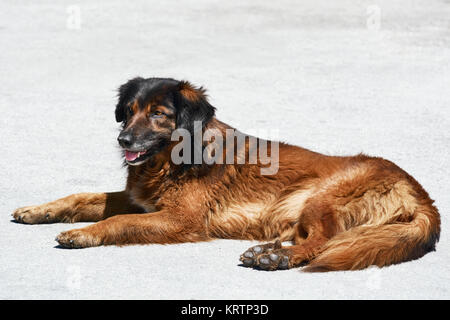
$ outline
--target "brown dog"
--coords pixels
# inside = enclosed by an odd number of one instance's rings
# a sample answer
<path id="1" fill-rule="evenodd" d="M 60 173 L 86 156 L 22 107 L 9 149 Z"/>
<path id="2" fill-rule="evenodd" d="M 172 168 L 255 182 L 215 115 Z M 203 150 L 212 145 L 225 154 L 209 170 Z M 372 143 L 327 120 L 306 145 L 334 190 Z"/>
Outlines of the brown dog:
<path id="1" fill-rule="evenodd" d="M 284 143 L 266 142 L 269 147 L 277 146 L 276 173 L 263 175 L 261 170 L 269 166 L 258 157 L 255 163 L 250 161 L 252 149 L 249 140 L 240 148 L 229 147 L 228 142 L 236 142 L 237 136 L 225 136 L 232 128 L 214 118 L 214 109 L 208 102 L 202 88 L 196 88 L 187 82 L 155 78 L 135 78 L 120 87 L 115 119 L 124 125 L 118 140 L 123 149 L 128 172 L 126 191 L 111 193 L 86 193 L 74 195 L 42 205 L 22 208 L 15 211 L 13 215 L 16 221 L 29 224 L 63 222 L 100 221 L 84 228 L 62 232 L 56 239 L 62 247 L 83 248 L 92 246 L 155 243 L 159 244 L 204 241 L 219 238 L 265 240 L 277 239 L 276 242 L 250 248 L 240 258 L 245 266 L 270 270 L 291 268 L 307 263 L 305 270 L 316 271 L 359 269 L 372 265 L 384 266 L 418 258 L 434 249 L 440 233 L 440 217 L 427 193 L 417 181 L 393 163 L 383 159 L 359 155 L 352 157 L 339 157 L 327 156 Z M 213 163 L 186 161 L 176 164 L 172 157 L 178 142 L 170 139 L 177 128 L 189 133 L 182 143 L 192 143 L 195 132 L 195 123 L 201 123 L 199 133 L 212 129 L 222 134 L 227 145 L 225 149 L 205 152 L 217 160 Z M 198 149 L 203 152 L 217 140 L 204 140 Z M 183 160 L 191 160 L 196 156 L 183 150 Z M 281 241 L 293 241 L 293 246 L 281 246 Z M 230 155 L 234 163 L 223 161 Z M 258 140 L 259 149 L 263 140 Z M 275 155 L 271 147 L 270 155 Z"/>

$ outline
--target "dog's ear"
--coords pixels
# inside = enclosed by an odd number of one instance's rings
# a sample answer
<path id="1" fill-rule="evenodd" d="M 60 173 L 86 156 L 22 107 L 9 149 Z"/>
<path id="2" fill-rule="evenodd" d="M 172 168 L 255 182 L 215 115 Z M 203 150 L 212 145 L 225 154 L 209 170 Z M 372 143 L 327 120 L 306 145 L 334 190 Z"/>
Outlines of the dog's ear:
<path id="1" fill-rule="evenodd" d="M 139 83 L 145 79 L 140 77 L 137 77 L 130 80 L 124 84 L 119 87 L 118 92 L 118 102 L 116 106 L 115 113 L 116 121 L 121 122 L 125 120 L 126 116 L 125 105 L 133 95 L 135 95 L 139 87 Z"/>
<path id="2" fill-rule="evenodd" d="M 175 95 L 175 103 L 177 111 L 177 128 L 182 128 L 186 129 L 193 134 L 195 121 L 201 121 L 203 127 L 211 120 L 215 113 L 215 109 L 208 101 L 205 92 L 207 91 L 201 87 L 197 88 L 187 81 L 180 81 L 177 87 L 177 91 Z"/>

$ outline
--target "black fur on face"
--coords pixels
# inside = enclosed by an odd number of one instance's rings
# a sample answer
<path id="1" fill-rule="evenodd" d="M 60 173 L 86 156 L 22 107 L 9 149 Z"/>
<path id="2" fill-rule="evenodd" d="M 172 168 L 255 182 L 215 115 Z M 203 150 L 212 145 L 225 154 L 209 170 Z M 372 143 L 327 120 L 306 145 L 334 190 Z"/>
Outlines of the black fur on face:
<path id="1" fill-rule="evenodd" d="M 117 122 L 123 122 L 126 118 L 126 105 L 132 101 L 144 98 L 149 99 L 152 94 L 163 93 L 167 93 L 167 98 L 171 98 L 177 114 L 177 128 L 185 128 L 192 132 L 194 121 L 200 121 L 205 125 L 211 120 L 215 113 L 215 108 L 208 103 L 204 88 L 197 88 L 186 81 L 179 81 L 168 78 L 151 78 L 145 79 L 141 77 L 136 77 L 121 85 L 118 90 L 118 102 L 116 106 L 115 115 Z"/>
<path id="2" fill-rule="evenodd" d="M 186 129 L 193 135 L 195 121 L 201 121 L 203 127 L 214 117 L 215 109 L 207 100 L 204 89 L 195 87 L 188 82 L 165 78 L 145 78 L 137 77 L 120 86 L 118 93 L 118 101 L 115 112 L 116 120 L 123 123 L 123 129 L 118 139 L 123 149 L 134 154 L 143 154 L 142 159 L 139 155 L 137 163 L 141 163 L 162 150 L 171 143 L 171 133 L 176 129 L 181 128 Z"/>
<path id="3" fill-rule="evenodd" d="M 115 117 L 117 122 L 123 122 L 126 117 L 125 107 L 127 103 L 129 103 L 138 92 L 139 86 L 145 79 L 140 77 L 135 78 L 130 80 L 124 84 L 119 87 L 118 92 L 118 102 L 116 106 L 115 113 Z"/>

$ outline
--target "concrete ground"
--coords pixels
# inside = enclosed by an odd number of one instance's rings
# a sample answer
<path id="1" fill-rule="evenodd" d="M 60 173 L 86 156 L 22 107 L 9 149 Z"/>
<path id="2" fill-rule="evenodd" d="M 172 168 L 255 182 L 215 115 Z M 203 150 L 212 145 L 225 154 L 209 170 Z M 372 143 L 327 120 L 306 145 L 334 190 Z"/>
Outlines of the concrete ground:
<path id="1" fill-rule="evenodd" d="M 450 161 L 450 2 L 445 0 L 359 1 L 296 0 L 266 1 L 221 1 L 217 0 L 163 1 L 29 1 L 3 0 L 0 5 L 0 127 L 2 162 L 0 169 L 0 298 L 7 299 L 333 299 L 450 299 L 449 191 Z M 46 202 L 76 192 L 117 191 L 124 187 L 125 175 L 116 141 L 119 126 L 114 119 L 116 87 L 136 75 L 185 79 L 208 88 L 212 104 L 218 108 L 218 118 L 243 131 L 276 128 L 284 141 L 329 154 L 353 154 L 361 152 L 384 157 L 395 162 L 415 177 L 431 195 L 442 215 L 442 235 L 436 251 L 418 260 L 381 269 L 373 268 L 361 271 L 308 274 L 296 270 L 265 272 L 239 267 L 238 256 L 256 242 L 224 240 L 193 244 L 90 248 L 79 250 L 56 249 L 55 236 L 62 231 L 86 225 L 82 224 L 23 225 L 11 222 L 10 214 L 18 207 Z"/>

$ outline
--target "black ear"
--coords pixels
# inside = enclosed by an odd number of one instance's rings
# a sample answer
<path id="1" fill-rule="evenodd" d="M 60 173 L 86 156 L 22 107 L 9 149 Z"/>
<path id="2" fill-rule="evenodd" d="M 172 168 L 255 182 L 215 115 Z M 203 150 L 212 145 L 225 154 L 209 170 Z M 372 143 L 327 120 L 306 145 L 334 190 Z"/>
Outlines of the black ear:
<path id="1" fill-rule="evenodd" d="M 120 122 L 124 121 L 126 117 L 125 108 L 125 104 L 135 95 L 139 88 L 139 84 L 145 79 L 140 77 L 137 77 L 130 80 L 124 84 L 119 87 L 118 92 L 118 102 L 116 106 L 115 112 L 116 122 Z"/>
<path id="2" fill-rule="evenodd" d="M 207 100 L 204 89 L 202 87 L 198 88 L 186 81 L 181 81 L 177 86 L 177 91 L 175 95 L 175 103 L 177 110 L 177 128 L 182 128 L 186 129 L 193 134 L 194 130 L 194 121 L 201 121 L 203 127 L 212 119 L 215 113 L 215 109 Z"/>

